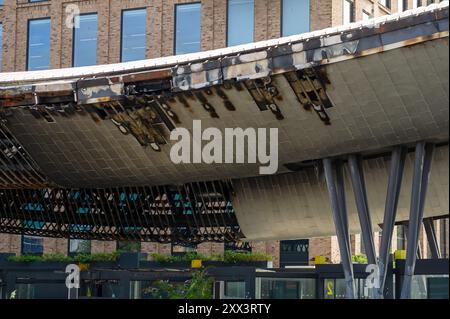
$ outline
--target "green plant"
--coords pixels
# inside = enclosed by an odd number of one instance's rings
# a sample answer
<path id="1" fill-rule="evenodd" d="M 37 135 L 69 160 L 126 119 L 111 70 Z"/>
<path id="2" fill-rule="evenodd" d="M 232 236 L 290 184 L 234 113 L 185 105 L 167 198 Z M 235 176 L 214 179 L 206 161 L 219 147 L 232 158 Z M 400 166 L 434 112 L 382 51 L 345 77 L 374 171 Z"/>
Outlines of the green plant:
<path id="1" fill-rule="evenodd" d="M 353 255 L 352 258 L 352 262 L 362 264 L 367 264 L 368 262 L 367 256 L 364 254 L 356 254 L 358 255 Z"/>
<path id="2" fill-rule="evenodd" d="M 268 261 L 272 260 L 272 256 L 263 253 L 255 252 L 248 253 L 240 252 L 229 251 L 225 251 L 224 256 L 224 261 L 227 263 L 231 263 L 252 262 L 261 262 Z"/>
<path id="3" fill-rule="evenodd" d="M 151 253 L 150 256 L 152 260 L 161 263 L 172 263 L 177 261 L 177 258 L 174 256 L 162 254 L 156 253 Z"/>
<path id="4" fill-rule="evenodd" d="M 212 299 L 213 287 L 213 279 L 207 276 L 207 272 L 203 270 L 201 271 L 194 271 L 191 279 L 183 283 L 175 283 L 164 280 L 155 281 L 151 287 L 144 289 L 144 293 L 148 294 L 154 299 Z"/>
<path id="5" fill-rule="evenodd" d="M 119 255 L 116 251 L 112 253 L 106 253 L 84 254 L 78 254 L 72 257 L 59 253 L 48 254 L 38 255 L 24 255 L 14 256 L 8 257 L 7 261 L 14 262 L 28 263 L 31 262 L 67 262 L 84 263 L 99 262 L 112 261 L 116 261 Z"/>

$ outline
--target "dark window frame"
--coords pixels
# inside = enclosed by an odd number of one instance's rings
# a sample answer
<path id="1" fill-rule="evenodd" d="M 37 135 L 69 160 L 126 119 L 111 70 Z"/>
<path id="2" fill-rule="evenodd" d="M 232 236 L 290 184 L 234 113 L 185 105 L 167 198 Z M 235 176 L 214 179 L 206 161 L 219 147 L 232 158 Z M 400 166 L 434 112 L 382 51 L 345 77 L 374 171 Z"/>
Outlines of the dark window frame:
<path id="1" fill-rule="evenodd" d="M 23 234 L 21 236 L 21 251 L 20 249 L 21 255 L 27 255 L 42 256 L 45 252 L 44 242 L 43 241 L 43 237 L 31 235 Z M 38 238 L 42 239 L 42 252 L 40 253 L 24 253 L 24 236 L 36 237 L 40 237 Z"/>

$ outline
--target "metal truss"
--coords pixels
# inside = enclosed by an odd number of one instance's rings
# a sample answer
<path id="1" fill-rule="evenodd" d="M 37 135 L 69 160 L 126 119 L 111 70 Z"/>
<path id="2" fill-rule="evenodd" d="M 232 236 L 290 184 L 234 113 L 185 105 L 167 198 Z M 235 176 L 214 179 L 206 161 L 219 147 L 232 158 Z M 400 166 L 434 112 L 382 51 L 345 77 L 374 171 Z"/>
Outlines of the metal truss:
<path id="1" fill-rule="evenodd" d="M 236 241 L 243 237 L 231 202 L 232 186 L 230 182 L 197 182 L 178 186 L 130 187 L 120 187 L 104 189 L 63 189 L 59 188 L 29 189 L 0 189 L 0 232 L 55 237 L 107 240 L 137 240 L 142 241 L 198 243 L 206 241 L 227 242 Z"/>

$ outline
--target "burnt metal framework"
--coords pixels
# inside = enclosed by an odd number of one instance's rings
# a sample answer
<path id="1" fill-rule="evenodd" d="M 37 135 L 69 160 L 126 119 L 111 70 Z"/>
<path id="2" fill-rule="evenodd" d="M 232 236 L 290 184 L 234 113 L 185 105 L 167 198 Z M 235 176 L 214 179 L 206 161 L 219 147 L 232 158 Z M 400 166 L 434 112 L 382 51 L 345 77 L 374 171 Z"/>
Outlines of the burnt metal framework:
<path id="1" fill-rule="evenodd" d="M 199 243 L 205 241 L 228 242 L 238 240 L 243 237 L 236 218 L 231 200 L 232 194 L 232 186 L 230 182 L 198 182 L 177 186 L 133 187 L 118 187 L 106 189 L 69 189 L 51 188 L 28 190 L 0 190 L 0 232 L 57 237 L 108 240 L 134 240 L 145 241 Z"/>

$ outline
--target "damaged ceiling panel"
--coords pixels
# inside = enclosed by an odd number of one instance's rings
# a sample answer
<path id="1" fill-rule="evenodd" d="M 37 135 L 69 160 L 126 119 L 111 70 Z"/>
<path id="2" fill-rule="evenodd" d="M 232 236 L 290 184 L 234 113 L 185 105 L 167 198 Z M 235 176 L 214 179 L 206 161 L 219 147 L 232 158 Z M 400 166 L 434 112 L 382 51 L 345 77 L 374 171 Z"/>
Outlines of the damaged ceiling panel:
<path id="1" fill-rule="evenodd" d="M 0 73 L 0 208 L 0 232 L 35 234 L 56 237 L 88 238 L 104 240 L 121 239 L 168 242 L 235 241 L 244 237 L 252 239 L 293 238 L 333 234 L 333 229 L 324 189 L 314 165 L 318 159 L 352 153 L 379 154 L 396 145 L 425 140 L 442 145 L 433 173 L 431 193 L 438 205 L 427 207 L 427 217 L 448 212 L 448 198 L 441 192 L 448 187 L 448 164 L 449 99 L 448 30 L 448 1 L 436 5 L 340 27 L 295 36 L 188 55 L 110 65 L 31 72 Z M 258 177 L 261 163 L 211 164 L 174 164 L 170 158 L 171 145 L 170 133 L 176 128 L 194 129 L 193 120 L 201 120 L 201 128 L 216 127 L 223 133 L 226 128 L 278 128 L 278 176 Z M 378 223 L 383 210 L 381 185 L 377 179 L 369 191 L 376 202 L 374 222 Z M 369 170 L 374 179 L 385 176 L 384 164 L 379 164 L 383 172 Z M 276 196 L 278 190 L 287 195 L 293 186 L 300 189 L 294 196 Z M 399 215 L 403 218 L 408 212 L 402 205 Z M 349 207 L 350 218 L 356 218 L 355 209 Z M 310 171 L 298 169 L 311 162 Z"/>
<path id="2" fill-rule="evenodd" d="M 183 127 L 192 131 L 192 120 L 202 119 L 202 127 L 216 127 L 223 130 L 228 127 L 279 128 L 279 173 L 287 172 L 290 164 L 353 152 L 369 152 L 396 144 L 413 142 L 419 139 L 434 139 L 440 142 L 448 140 L 446 115 L 449 111 L 441 103 L 448 102 L 448 2 L 394 17 L 386 17 L 344 27 L 238 47 L 178 57 L 172 65 L 173 57 L 166 58 L 165 62 L 145 69 L 139 68 L 139 62 L 113 65 L 109 71 L 106 66 L 69 69 L 66 78 L 59 78 L 61 70 L 0 74 L 0 116 L 3 124 L 39 166 L 41 174 L 48 183 L 68 187 L 94 187 L 134 185 L 138 186 L 245 177 L 258 175 L 259 164 L 192 164 L 174 165 L 170 159 L 170 133 L 174 128 Z M 427 99 L 418 111 L 427 115 L 427 121 L 416 121 L 416 96 Z M 419 77 L 430 73 L 429 65 L 439 65 L 430 84 Z M 71 77 L 83 71 L 83 77 Z M 402 73 L 413 76 L 397 78 Z M 403 90 L 407 80 L 409 90 Z M 8 181 L 0 184 L 7 188 Z M 397 68 L 401 73 L 392 73 Z"/>

